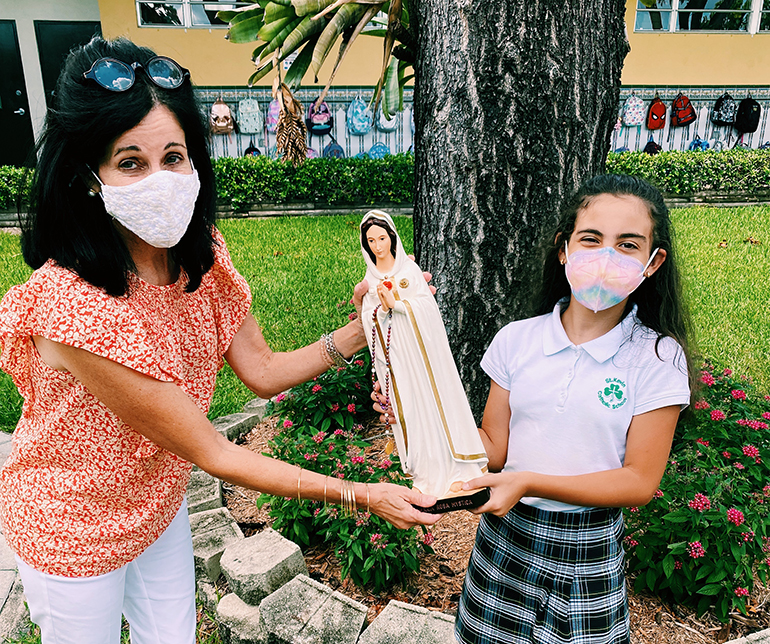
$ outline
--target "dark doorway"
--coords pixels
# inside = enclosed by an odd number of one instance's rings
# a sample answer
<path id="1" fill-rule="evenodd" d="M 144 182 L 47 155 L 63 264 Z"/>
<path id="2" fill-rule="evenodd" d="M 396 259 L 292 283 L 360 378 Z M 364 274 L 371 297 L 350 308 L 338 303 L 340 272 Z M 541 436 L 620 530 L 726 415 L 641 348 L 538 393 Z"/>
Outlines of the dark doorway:
<path id="1" fill-rule="evenodd" d="M 101 27 L 99 22 L 83 21 L 35 21 L 35 30 L 47 107 L 51 105 L 51 97 L 65 58 L 71 49 L 89 42 L 93 36 L 101 34 Z"/>
<path id="2" fill-rule="evenodd" d="M 34 145 L 34 139 L 26 87 L 22 65 L 15 21 L 9 20 L 0 20 L 0 58 L 3 62 L 3 69 L 0 75 L 0 165 L 11 165 L 22 166 L 28 159 Z"/>

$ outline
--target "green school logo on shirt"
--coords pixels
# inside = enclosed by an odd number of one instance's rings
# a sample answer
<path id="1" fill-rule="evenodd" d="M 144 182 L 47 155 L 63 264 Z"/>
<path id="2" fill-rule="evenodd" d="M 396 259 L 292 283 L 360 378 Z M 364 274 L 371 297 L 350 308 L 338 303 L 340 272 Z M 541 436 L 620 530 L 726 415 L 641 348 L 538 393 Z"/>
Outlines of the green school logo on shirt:
<path id="1" fill-rule="evenodd" d="M 613 410 L 621 407 L 626 403 L 627 399 L 625 393 L 626 387 L 626 383 L 619 379 L 615 378 L 606 378 L 604 387 L 598 391 L 598 397 L 601 403 L 606 407 Z"/>

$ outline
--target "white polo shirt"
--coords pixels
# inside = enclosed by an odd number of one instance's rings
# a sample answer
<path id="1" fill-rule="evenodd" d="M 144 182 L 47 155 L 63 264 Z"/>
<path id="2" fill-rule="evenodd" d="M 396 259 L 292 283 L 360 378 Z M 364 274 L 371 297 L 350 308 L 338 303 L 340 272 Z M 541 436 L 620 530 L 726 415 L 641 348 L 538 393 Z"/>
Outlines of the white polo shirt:
<path id="1" fill-rule="evenodd" d="M 606 334 L 582 345 L 572 345 L 562 325 L 558 303 L 552 313 L 510 323 L 498 332 L 482 359 L 481 366 L 494 382 L 509 392 L 511 415 L 506 471 L 527 471 L 556 475 L 576 475 L 619 468 L 624 464 L 627 431 L 633 416 L 671 405 L 687 406 L 690 396 L 685 356 L 680 345 L 670 337 L 663 338 L 658 345 L 658 356 L 655 350 L 656 334 L 636 319 L 636 306 L 619 324 Z M 542 498 L 524 497 L 521 502 L 547 510 L 578 511 L 585 508 Z"/>

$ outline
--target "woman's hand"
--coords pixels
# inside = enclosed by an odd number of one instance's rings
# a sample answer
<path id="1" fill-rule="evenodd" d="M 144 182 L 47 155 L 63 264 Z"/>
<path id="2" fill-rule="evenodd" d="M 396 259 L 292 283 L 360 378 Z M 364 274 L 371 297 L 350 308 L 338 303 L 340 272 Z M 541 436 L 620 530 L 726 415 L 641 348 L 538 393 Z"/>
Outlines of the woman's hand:
<path id="1" fill-rule="evenodd" d="M 413 505 L 424 507 L 430 507 L 436 503 L 437 498 L 432 496 L 422 494 L 416 490 L 399 485 L 387 483 L 370 484 L 370 509 L 375 514 L 401 529 L 410 528 L 416 525 L 430 525 L 436 522 L 441 515 L 430 514 L 418 511 Z"/>
<path id="2" fill-rule="evenodd" d="M 383 310 L 388 311 L 395 307 L 395 298 L 391 290 L 386 287 L 384 283 L 380 283 L 377 287 L 377 293 L 383 308 Z"/>
<path id="3" fill-rule="evenodd" d="M 499 472 L 501 473 L 490 474 L 468 481 L 463 485 L 463 490 L 469 490 L 489 487 L 491 491 L 490 500 L 485 504 L 470 511 L 476 514 L 490 513 L 500 517 L 505 516 L 520 500 L 523 496 L 527 496 L 527 472 Z"/>

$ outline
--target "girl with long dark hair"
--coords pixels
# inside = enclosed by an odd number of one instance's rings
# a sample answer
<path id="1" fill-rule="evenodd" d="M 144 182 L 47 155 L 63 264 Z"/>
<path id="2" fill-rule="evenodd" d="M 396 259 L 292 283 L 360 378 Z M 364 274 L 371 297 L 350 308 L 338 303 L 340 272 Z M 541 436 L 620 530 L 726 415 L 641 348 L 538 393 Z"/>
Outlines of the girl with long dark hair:
<path id="1" fill-rule="evenodd" d="M 496 335 L 481 363 L 492 381 L 481 430 L 492 473 L 465 484 L 468 489 L 490 486 L 491 499 L 476 511 L 483 513 L 460 600 L 456 630 L 461 643 L 542 643 L 626 644 L 630 637 L 624 573 L 622 507 L 645 505 L 656 492 L 665 467 L 679 413 L 689 402 L 687 317 L 683 303 L 668 211 L 659 192 L 642 180 L 626 176 L 603 175 L 587 180 L 564 207 L 556 230 L 546 240 L 542 285 L 535 302 L 535 317 L 510 323 Z"/>

